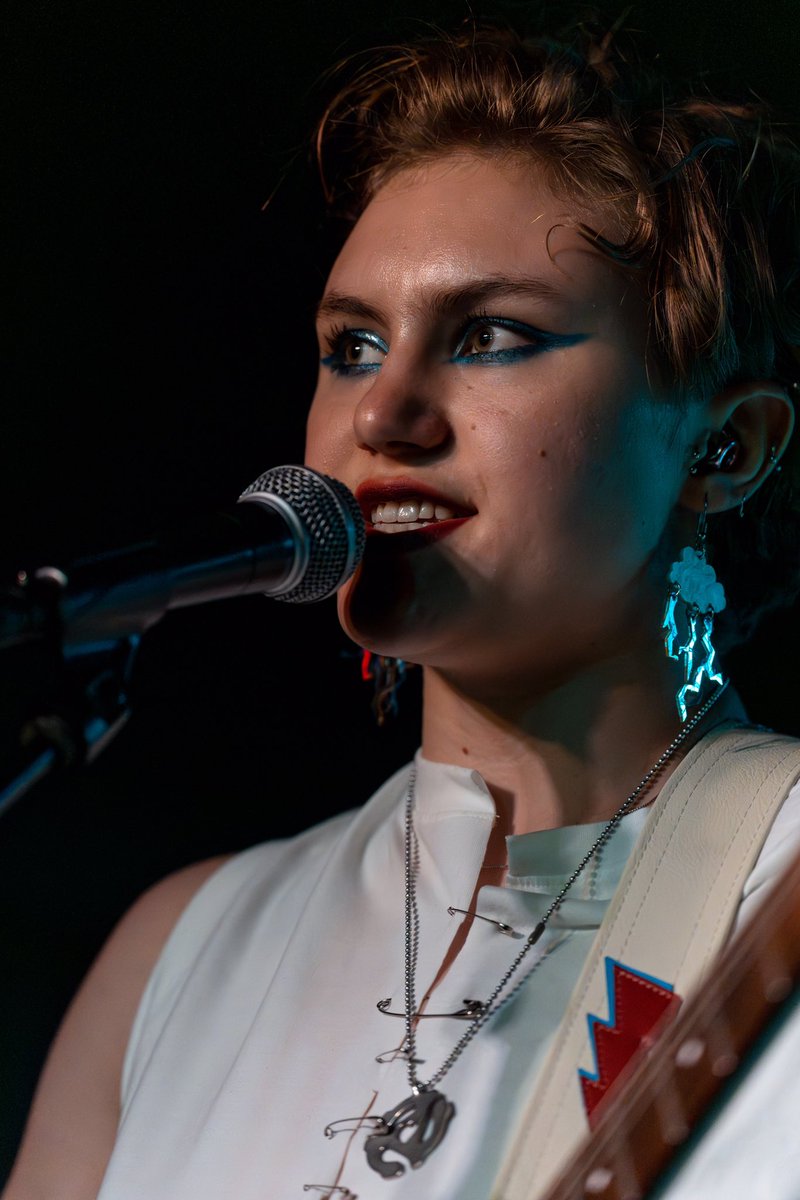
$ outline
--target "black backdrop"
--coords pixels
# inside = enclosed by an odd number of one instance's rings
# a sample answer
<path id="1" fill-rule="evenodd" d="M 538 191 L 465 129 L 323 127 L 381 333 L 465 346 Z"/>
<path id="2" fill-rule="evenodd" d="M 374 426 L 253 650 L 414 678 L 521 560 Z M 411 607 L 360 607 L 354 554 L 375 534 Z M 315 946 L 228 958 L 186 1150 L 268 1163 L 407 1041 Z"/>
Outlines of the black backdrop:
<path id="1" fill-rule="evenodd" d="M 312 234 L 317 199 L 305 167 L 303 139 L 319 103 L 314 81 L 341 54 L 407 33 L 410 17 L 449 22 L 468 11 L 465 2 L 414 6 L 407 0 L 298 0 L 281 7 L 267 0 L 143 0 L 21 0 L 7 7 L 13 34 L 4 75 L 11 103 L 5 251 L 11 303 L 4 331 L 7 386 L 0 454 L 4 571 L 135 541 L 171 515 L 226 503 L 267 466 L 301 459 L 304 411 L 313 387 L 315 354 L 309 317 L 323 277 Z M 0 1022 L 0 1180 L 10 1160 L 42 1055 L 69 995 L 114 920 L 146 884 L 185 862 L 291 831 L 365 797 L 417 744 L 417 683 L 408 683 L 404 717 L 388 731 L 373 728 L 353 649 L 338 631 L 331 604 L 301 611 L 254 597 L 170 616 L 145 639 L 133 685 L 134 716 L 122 734 L 89 771 L 39 788 L 0 820 L 0 908 L 3 923 Z M 756 7 L 742 0 L 634 4 L 628 24 L 645 29 L 677 69 L 750 84 L 796 116 L 795 83 L 800 44 L 796 0 L 771 0 Z M 734 665 L 757 719 L 800 734 L 800 703 L 792 694 L 798 651 L 795 612 L 774 621 Z M 13 722 L 14 696 L 25 688 L 13 675 L 5 690 L 5 719 Z M 544 3 L 545 14 L 560 14 L 564 6 Z M 261 205 L 278 188 L 266 216 Z"/>

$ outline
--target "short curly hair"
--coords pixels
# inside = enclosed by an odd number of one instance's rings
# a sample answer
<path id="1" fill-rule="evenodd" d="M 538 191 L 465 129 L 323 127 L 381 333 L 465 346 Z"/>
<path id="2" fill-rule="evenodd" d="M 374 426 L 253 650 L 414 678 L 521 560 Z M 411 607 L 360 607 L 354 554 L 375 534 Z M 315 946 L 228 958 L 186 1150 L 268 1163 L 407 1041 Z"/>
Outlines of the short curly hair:
<path id="1" fill-rule="evenodd" d="M 617 261 L 644 273 L 650 298 L 652 351 L 687 403 L 741 380 L 772 379 L 782 383 L 793 402 L 798 398 L 800 375 L 800 151 L 771 110 L 763 102 L 722 100 L 688 86 L 672 83 L 643 64 L 630 40 L 585 20 L 557 38 L 531 35 L 508 26 L 472 21 L 453 34 L 437 31 L 413 43 L 368 52 L 343 66 L 348 76 L 327 107 L 317 129 L 316 150 L 325 195 L 332 212 L 348 226 L 356 220 L 378 188 L 398 171 L 458 150 L 536 158 L 556 194 L 611 207 L 627 218 L 625 241 L 613 244 L 585 225 L 579 231 Z M 745 638 L 763 612 L 794 599 L 800 590 L 800 455 L 795 438 L 782 463 L 745 507 L 745 515 L 720 514 L 711 525 L 715 563 L 728 591 L 730 612 L 724 631 L 727 644 Z"/>

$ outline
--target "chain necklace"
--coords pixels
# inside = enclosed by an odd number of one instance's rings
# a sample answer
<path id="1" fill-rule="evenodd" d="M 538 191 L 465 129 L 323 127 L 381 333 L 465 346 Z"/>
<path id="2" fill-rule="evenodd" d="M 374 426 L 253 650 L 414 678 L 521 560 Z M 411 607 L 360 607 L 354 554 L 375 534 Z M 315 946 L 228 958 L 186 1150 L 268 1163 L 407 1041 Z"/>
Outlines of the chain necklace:
<path id="1" fill-rule="evenodd" d="M 396 1159 L 386 1160 L 383 1155 L 388 1151 L 401 1155 L 414 1168 L 421 1166 L 442 1141 L 456 1110 L 454 1104 L 436 1088 L 483 1026 L 514 998 L 547 955 L 540 955 L 509 989 L 509 984 L 530 951 L 540 940 L 551 917 L 557 912 L 570 890 L 587 866 L 610 839 L 621 821 L 644 791 L 686 741 L 727 687 L 726 680 L 684 726 L 604 827 L 597 839 L 581 860 L 526 940 L 524 945 L 485 1002 L 470 1002 L 475 1014 L 466 1030 L 437 1070 L 427 1081 L 420 1081 L 416 1071 L 416 970 L 419 942 L 419 916 L 416 887 L 418 868 L 418 842 L 413 822 L 416 775 L 413 769 L 405 797 L 405 833 L 404 846 L 405 868 L 405 1044 L 411 1095 L 377 1119 L 373 1132 L 366 1138 L 365 1151 L 369 1165 L 385 1178 L 402 1175 L 405 1169 Z"/>

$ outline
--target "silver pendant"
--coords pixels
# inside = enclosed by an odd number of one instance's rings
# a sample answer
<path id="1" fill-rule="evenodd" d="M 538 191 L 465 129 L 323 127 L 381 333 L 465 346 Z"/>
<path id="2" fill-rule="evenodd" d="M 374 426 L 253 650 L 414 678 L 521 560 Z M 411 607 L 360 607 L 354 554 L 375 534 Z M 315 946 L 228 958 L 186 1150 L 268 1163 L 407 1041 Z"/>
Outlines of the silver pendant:
<path id="1" fill-rule="evenodd" d="M 366 1138 L 365 1151 L 369 1166 L 386 1179 L 406 1173 L 402 1162 L 384 1159 L 385 1152 L 391 1152 L 407 1160 L 412 1169 L 418 1169 L 439 1145 L 456 1110 L 454 1105 L 441 1092 L 430 1090 L 411 1095 L 392 1110 L 385 1112 L 382 1117 L 383 1127 Z"/>

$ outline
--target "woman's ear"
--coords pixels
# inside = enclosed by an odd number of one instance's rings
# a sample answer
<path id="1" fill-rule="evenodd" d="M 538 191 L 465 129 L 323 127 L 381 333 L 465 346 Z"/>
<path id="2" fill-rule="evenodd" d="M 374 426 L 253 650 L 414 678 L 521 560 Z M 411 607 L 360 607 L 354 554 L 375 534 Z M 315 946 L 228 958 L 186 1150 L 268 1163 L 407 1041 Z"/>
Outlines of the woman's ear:
<path id="1" fill-rule="evenodd" d="M 785 390 L 775 382 L 757 381 L 732 385 L 710 400 L 707 411 L 708 428 L 695 450 L 695 459 L 681 494 L 681 502 L 689 510 L 701 512 L 707 502 L 709 512 L 722 512 L 737 507 L 750 498 L 779 463 L 791 436 L 794 425 L 794 408 Z"/>

